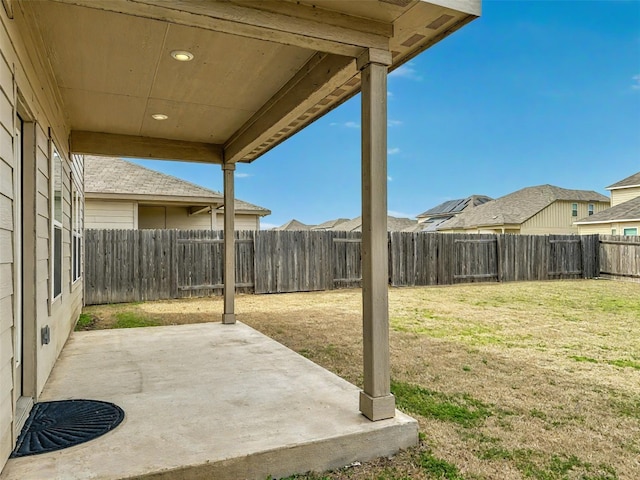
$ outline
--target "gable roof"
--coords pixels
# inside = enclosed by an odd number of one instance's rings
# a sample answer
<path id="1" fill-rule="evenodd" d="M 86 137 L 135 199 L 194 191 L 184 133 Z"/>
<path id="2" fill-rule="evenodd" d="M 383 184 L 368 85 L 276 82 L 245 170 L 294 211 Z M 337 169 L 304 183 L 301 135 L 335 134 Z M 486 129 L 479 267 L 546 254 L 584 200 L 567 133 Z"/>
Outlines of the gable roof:
<path id="1" fill-rule="evenodd" d="M 297 230 L 309 230 L 310 226 L 303 223 L 294 219 L 293 219 L 288 222 L 278 227 L 273 228 L 273 230 L 283 231 L 284 230 L 290 231 Z"/>
<path id="2" fill-rule="evenodd" d="M 129 196 L 133 198 L 142 199 L 151 197 L 155 200 L 169 199 L 183 201 L 189 203 L 210 203 L 218 207 L 223 204 L 223 195 L 219 192 L 214 191 L 175 177 L 136 164 L 119 158 L 114 158 L 94 156 L 85 156 L 84 161 L 85 196 L 89 198 L 107 198 L 111 195 L 121 197 Z M 235 198 L 235 210 L 245 212 L 250 212 L 262 216 L 270 214 L 270 210 Z"/>
<path id="3" fill-rule="evenodd" d="M 339 218 L 327 221 L 326 221 L 320 224 L 313 226 L 310 227 L 311 230 L 330 230 L 339 225 L 345 222 L 347 222 L 351 219 L 345 218 Z"/>
<path id="4" fill-rule="evenodd" d="M 605 188 L 608 190 L 623 188 L 627 188 L 636 186 L 640 186 L 640 172 L 638 172 Z"/>
<path id="5" fill-rule="evenodd" d="M 527 187 L 459 214 L 438 228 L 440 230 L 455 228 L 468 228 L 476 226 L 492 225 L 521 224 L 557 200 L 570 201 L 610 202 L 609 198 L 594 191 L 564 189 L 553 185 L 541 185 L 539 186 Z"/>
<path id="6" fill-rule="evenodd" d="M 400 218 L 391 216 L 387 216 L 387 231 L 401 231 L 407 228 L 415 225 L 418 222 L 409 218 Z M 360 216 L 346 222 L 341 223 L 330 229 L 333 231 L 346 231 L 357 232 L 362 231 L 362 217 Z"/>
<path id="7" fill-rule="evenodd" d="M 581 219 L 575 223 L 579 225 L 582 224 L 606 223 L 625 220 L 640 221 L 640 197 L 635 198 L 614 206 L 590 216 Z"/>
<path id="8" fill-rule="evenodd" d="M 475 207 L 493 200 L 493 198 L 483 195 L 472 195 L 465 198 L 446 201 L 418 215 L 417 218 L 421 218 L 451 214 L 456 214 L 461 212 L 470 207 Z"/>

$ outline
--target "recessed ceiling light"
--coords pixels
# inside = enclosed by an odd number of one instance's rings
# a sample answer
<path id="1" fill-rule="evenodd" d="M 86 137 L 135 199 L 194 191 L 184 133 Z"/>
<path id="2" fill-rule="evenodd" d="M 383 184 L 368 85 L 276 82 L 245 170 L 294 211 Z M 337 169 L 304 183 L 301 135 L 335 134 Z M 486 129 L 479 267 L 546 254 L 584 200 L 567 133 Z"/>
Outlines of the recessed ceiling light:
<path id="1" fill-rule="evenodd" d="M 194 56 L 191 52 L 180 50 L 176 50 L 171 52 L 171 56 L 176 60 L 183 62 L 186 62 L 191 60 L 195 57 Z"/>
<path id="2" fill-rule="evenodd" d="M 152 118 L 156 120 L 164 120 L 168 119 L 168 116 L 164 114 L 156 113 L 158 114 L 152 114 Z"/>

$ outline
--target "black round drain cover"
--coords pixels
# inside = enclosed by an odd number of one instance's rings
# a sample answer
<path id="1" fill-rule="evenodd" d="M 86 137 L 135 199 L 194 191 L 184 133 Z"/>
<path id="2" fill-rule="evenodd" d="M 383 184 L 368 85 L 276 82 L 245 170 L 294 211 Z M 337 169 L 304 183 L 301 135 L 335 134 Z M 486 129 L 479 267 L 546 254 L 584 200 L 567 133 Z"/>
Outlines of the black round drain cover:
<path id="1" fill-rule="evenodd" d="M 11 456 L 13 458 L 55 451 L 77 445 L 101 436 L 119 425 L 124 418 L 124 411 L 115 404 L 101 401 L 75 399 L 68 400 L 37 403 L 33 408 L 18 439 L 17 444 Z"/>

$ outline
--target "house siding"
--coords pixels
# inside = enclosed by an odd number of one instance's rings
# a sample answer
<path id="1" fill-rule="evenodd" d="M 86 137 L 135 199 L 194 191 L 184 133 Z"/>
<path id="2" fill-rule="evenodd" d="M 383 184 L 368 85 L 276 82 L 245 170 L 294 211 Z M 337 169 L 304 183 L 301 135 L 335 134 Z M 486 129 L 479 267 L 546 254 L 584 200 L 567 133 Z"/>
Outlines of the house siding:
<path id="1" fill-rule="evenodd" d="M 556 201 L 539 212 L 521 225 L 520 234 L 578 234 L 578 229 L 574 222 L 581 218 L 588 217 L 588 204 L 594 204 L 594 214 L 602 211 L 609 207 L 609 203 L 601 202 L 567 201 Z M 577 202 L 578 208 L 578 216 L 572 216 L 572 204 Z"/>
<path id="2" fill-rule="evenodd" d="M 59 94 L 45 66 L 42 46 L 23 16 L 19 4 L 14 4 L 14 19 L 8 19 L 4 6 L 0 6 L 0 470 L 4 465 L 15 444 L 17 433 L 15 413 L 17 397 L 15 368 L 16 330 L 19 321 L 24 324 L 22 393 L 37 401 L 52 368 L 78 317 L 82 304 L 82 281 L 71 285 L 70 212 L 70 156 L 68 150 L 69 127 L 65 122 Z M 50 143 L 54 142 L 63 161 L 62 292 L 56 302 L 50 303 L 51 236 L 50 207 Z M 23 161 L 21 174 L 14 156 L 15 132 L 14 123 L 18 111 L 24 119 L 22 142 Z M 47 346 L 40 343 L 39 330 L 47 324 L 51 330 L 51 341 Z M 23 225 L 22 241 L 17 241 L 16 225 Z M 20 257 L 22 261 L 23 282 L 19 282 L 18 267 Z M 17 318 L 17 307 L 21 302 L 23 306 L 22 318 Z M 19 196 L 17 187 L 21 182 L 23 193 Z M 21 286 L 23 302 L 17 296 Z"/>
<path id="3" fill-rule="evenodd" d="M 16 206 L 15 189 L 15 161 L 13 151 L 13 143 L 14 129 L 13 124 L 15 99 L 14 95 L 13 76 L 9 65 L 4 57 L 0 54 L 0 223 L 0 468 L 4 463 L 13 449 L 13 438 L 12 431 L 13 419 L 14 347 L 13 343 L 15 319 L 14 300 L 14 256 L 15 252 L 14 227 L 17 223 L 14 218 L 14 210 Z"/>
<path id="4" fill-rule="evenodd" d="M 137 205 L 134 201 L 109 201 L 93 199 L 85 199 L 85 228 L 90 229 L 136 229 Z M 150 227 L 140 227 L 144 229 Z"/>
<path id="5" fill-rule="evenodd" d="M 640 186 L 638 187 L 624 188 L 611 190 L 611 206 L 617 205 L 640 196 Z"/>
<path id="6" fill-rule="evenodd" d="M 581 235 L 595 234 L 610 235 L 612 234 L 612 230 L 616 229 L 616 235 L 622 235 L 625 228 L 637 228 L 640 233 L 640 221 L 635 221 L 633 222 L 615 222 L 596 224 L 578 225 L 579 233 Z"/>
<path id="7" fill-rule="evenodd" d="M 235 221 L 234 228 L 236 231 L 247 230 L 259 230 L 259 217 L 255 215 L 239 214 L 235 214 Z M 223 214 L 217 214 L 217 218 L 216 220 L 218 227 L 218 229 L 222 229 L 224 224 L 224 218 Z"/>

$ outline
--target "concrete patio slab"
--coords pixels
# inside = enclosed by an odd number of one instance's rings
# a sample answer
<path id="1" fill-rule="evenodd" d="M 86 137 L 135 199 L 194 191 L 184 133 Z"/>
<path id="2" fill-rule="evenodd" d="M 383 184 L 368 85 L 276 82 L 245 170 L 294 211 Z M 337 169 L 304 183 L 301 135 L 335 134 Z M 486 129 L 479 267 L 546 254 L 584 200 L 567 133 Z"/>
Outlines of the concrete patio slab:
<path id="1" fill-rule="evenodd" d="M 74 333 L 63 350 L 41 397 L 41 401 L 82 398 L 110 401 L 124 408 L 125 421 L 113 431 L 93 441 L 57 452 L 9 460 L 0 476 L 0 480 L 59 479 L 121 479 L 125 478 L 182 479 L 265 479 L 269 474 L 275 478 L 308 471 L 320 471 L 391 454 L 417 443 L 417 422 L 399 411 L 394 419 L 371 422 L 358 412 L 358 388 L 244 324 L 225 325 L 211 323 L 203 324 Z"/>

